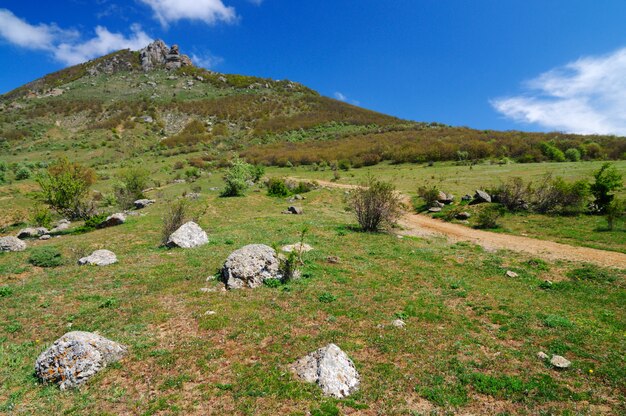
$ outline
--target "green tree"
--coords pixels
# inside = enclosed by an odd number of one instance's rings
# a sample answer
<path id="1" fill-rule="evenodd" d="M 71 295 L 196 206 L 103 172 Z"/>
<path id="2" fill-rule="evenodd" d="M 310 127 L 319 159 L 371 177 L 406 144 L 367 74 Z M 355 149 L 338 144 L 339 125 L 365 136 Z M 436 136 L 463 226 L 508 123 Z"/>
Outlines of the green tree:
<path id="1" fill-rule="evenodd" d="M 603 164 L 601 168 L 594 173 L 595 182 L 590 186 L 591 192 L 595 199 L 594 204 L 595 210 L 599 213 L 604 213 L 611 202 L 614 198 L 613 192 L 622 188 L 623 184 L 622 179 L 622 175 L 612 163 L 607 162 Z"/>
<path id="2" fill-rule="evenodd" d="M 250 182 L 253 182 L 254 174 L 254 167 L 243 160 L 236 157 L 231 163 L 231 167 L 226 172 L 223 178 L 226 184 L 225 188 L 221 195 L 224 197 L 242 196 L 248 188 Z"/>
<path id="3" fill-rule="evenodd" d="M 41 199 L 57 212 L 72 219 L 83 218 L 87 217 L 90 213 L 89 205 L 86 201 L 86 197 L 92 184 L 95 183 L 96 175 L 93 169 L 81 165 L 77 163 L 71 162 L 66 158 L 62 158 L 49 166 L 45 173 L 38 175 L 36 179 L 41 189 L 40 195 Z"/>
<path id="4" fill-rule="evenodd" d="M 128 209 L 132 207 L 135 200 L 140 199 L 144 197 L 143 191 L 147 186 L 149 178 L 149 173 L 146 169 L 139 167 L 132 167 L 121 172 L 118 176 L 119 182 L 114 187 L 115 196 L 118 204 L 121 208 Z"/>
<path id="5" fill-rule="evenodd" d="M 616 221 L 622 219 L 626 214 L 626 205 L 624 200 L 619 198 L 614 198 L 608 205 L 606 208 L 606 217 L 608 229 L 612 231 L 614 227 Z"/>
<path id="6" fill-rule="evenodd" d="M 581 154 L 579 150 L 575 148 L 570 148 L 565 151 L 565 157 L 570 161 L 575 162 L 580 161 L 581 157 Z"/>

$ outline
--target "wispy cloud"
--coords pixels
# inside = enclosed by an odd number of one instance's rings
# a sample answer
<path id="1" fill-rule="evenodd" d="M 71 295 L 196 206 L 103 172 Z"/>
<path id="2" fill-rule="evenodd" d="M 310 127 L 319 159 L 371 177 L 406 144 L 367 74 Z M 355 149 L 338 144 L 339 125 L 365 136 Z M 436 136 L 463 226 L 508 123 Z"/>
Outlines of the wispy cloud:
<path id="1" fill-rule="evenodd" d="M 235 9 L 224 4 L 222 0 L 139 0 L 143 3 L 149 6 L 152 10 L 156 19 L 165 27 L 172 23 L 182 20 L 194 20 L 203 22 L 212 25 L 221 22 L 231 23 L 237 20 L 237 15 Z"/>
<path id="2" fill-rule="evenodd" d="M 131 25 L 131 32 L 128 36 L 120 33 L 111 32 L 102 26 L 95 27 L 95 36 L 85 40 L 78 31 L 62 29 L 54 24 L 43 24 L 34 25 L 16 16 L 10 11 L 6 9 L 0 9 L 0 38 L 18 47 L 33 50 L 37 50 L 49 53 L 54 59 L 68 65 L 74 65 L 114 51 L 126 48 L 136 50 L 141 48 L 151 42 L 151 38 L 143 31 L 139 25 Z"/>
<path id="3" fill-rule="evenodd" d="M 355 105 L 360 105 L 360 102 L 355 100 L 352 100 L 344 94 L 338 91 L 333 94 L 335 98 L 336 99 L 340 101 L 349 103 Z"/>
<path id="4" fill-rule="evenodd" d="M 536 124 L 549 129 L 586 134 L 607 134 L 626 135 L 626 61 L 626 47 L 606 55 L 585 57 L 544 73 L 525 83 L 525 92 L 520 95 L 491 100 L 492 106 L 507 117 L 518 122 Z"/>
<path id="5" fill-rule="evenodd" d="M 224 60 L 223 58 L 212 54 L 209 52 L 206 53 L 196 54 L 195 53 L 191 55 L 191 58 L 194 64 L 194 65 L 208 69 L 212 69 L 221 64 Z"/>

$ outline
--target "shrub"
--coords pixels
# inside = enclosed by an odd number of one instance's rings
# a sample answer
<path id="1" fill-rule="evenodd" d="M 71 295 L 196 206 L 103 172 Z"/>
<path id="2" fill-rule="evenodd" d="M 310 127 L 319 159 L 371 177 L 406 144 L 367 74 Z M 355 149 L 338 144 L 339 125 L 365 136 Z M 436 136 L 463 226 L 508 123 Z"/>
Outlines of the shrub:
<path id="1" fill-rule="evenodd" d="M 88 231 L 89 230 L 96 229 L 108 216 L 107 214 L 103 213 L 99 214 L 96 214 L 89 217 L 85 220 L 84 225 L 84 229 Z"/>
<path id="2" fill-rule="evenodd" d="M 543 180 L 540 184 L 534 191 L 532 197 L 532 204 L 535 211 L 541 213 L 565 214 L 572 215 L 582 213 L 585 209 L 589 194 L 589 185 L 583 180 L 570 183 L 565 182 L 561 177 L 552 178 L 550 174 L 544 176 Z"/>
<path id="3" fill-rule="evenodd" d="M 550 160 L 558 162 L 565 162 L 565 156 L 563 152 L 558 148 L 551 143 L 544 142 L 540 144 L 540 149 L 544 156 Z"/>
<path id="4" fill-rule="evenodd" d="M 135 167 L 124 170 L 117 178 L 121 181 L 115 185 L 114 188 L 115 197 L 119 206 L 124 209 L 132 208 L 135 200 L 143 198 L 143 191 L 147 186 L 149 175 L 148 171 L 139 167 Z"/>
<path id="5" fill-rule="evenodd" d="M 186 175 L 188 181 L 194 181 L 201 177 L 201 173 L 199 169 L 196 167 L 191 167 L 185 171 L 185 177 Z"/>
<path id="6" fill-rule="evenodd" d="M 570 148 L 566 150 L 564 154 L 567 159 L 568 160 L 574 162 L 580 161 L 581 159 L 581 154 L 579 150 L 575 148 Z"/>
<path id="7" fill-rule="evenodd" d="M 23 180 L 28 179 L 32 176 L 32 172 L 29 168 L 25 166 L 21 166 L 16 170 L 15 175 L 15 179 L 18 180 Z"/>
<path id="8" fill-rule="evenodd" d="M 391 225 L 397 220 L 401 213 L 401 203 L 400 198 L 394 187 L 391 183 L 379 181 L 369 177 L 366 182 L 352 192 L 350 199 L 352 209 L 355 214 L 359 224 L 364 231 L 373 232 L 379 231 L 383 227 Z"/>
<path id="9" fill-rule="evenodd" d="M 61 254 L 58 249 L 50 246 L 46 246 L 44 247 L 40 247 L 34 248 L 29 259 L 29 262 L 34 265 L 40 267 L 55 267 L 60 266 L 63 262 Z"/>
<path id="10" fill-rule="evenodd" d="M 270 178 L 267 184 L 268 190 L 268 195 L 276 197 L 285 197 L 290 195 L 291 193 L 286 184 L 284 179 L 278 178 Z"/>
<path id="11" fill-rule="evenodd" d="M 476 228 L 487 229 L 499 228 L 498 220 L 504 215 L 504 209 L 501 205 L 495 204 L 486 205 L 486 206 L 478 212 L 477 219 Z"/>
<path id="12" fill-rule="evenodd" d="M 223 178 L 227 185 L 221 195 L 224 197 L 229 197 L 242 196 L 249 186 L 248 182 L 253 180 L 253 166 L 238 158 L 236 158 L 231 163 L 231 167 L 226 172 Z"/>
<path id="13" fill-rule="evenodd" d="M 265 167 L 261 165 L 256 165 L 251 168 L 252 179 L 254 182 L 258 182 L 263 176 L 265 173 Z"/>
<path id="14" fill-rule="evenodd" d="M 169 204 L 163 217 L 163 224 L 161 236 L 161 242 L 164 246 L 172 233 L 182 226 L 186 221 L 188 214 L 188 206 L 186 200 L 182 199 Z"/>
<path id="15" fill-rule="evenodd" d="M 316 183 L 312 182 L 298 182 L 297 186 L 291 191 L 295 194 L 297 194 L 308 193 L 316 188 Z"/>
<path id="16" fill-rule="evenodd" d="M 506 182 L 499 185 L 496 189 L 491 192 L 493 197 L 509 211 L 516 211 L 524 208 L 529 201 L 532 190 L 530 184 L 525 185 L 523 179 L 519 177 L 511 178 Z"/>
<path id="17" fill-rule="evenodd" d="M 50 211 L 46 206 L 40 204 L 36 204 L 33 208 L 31 212 L 31 216 L 30 220 L 32 224 L 38 227 L 42 227 L 49 228 L 51 225 L 53 220 L 52 215 Z"/>
<path id="18" fill-rule="evenodd" d="M 608 205 L 605 210 L 606 217 L 608 228 L 611 232 L 614 228 L 615 222 L 623 218 L 626 214 L 626 205 L 623 199 L 618 198 L 614 198 Z"/>
<path id="19" fill-rule="evenodd" d="M 420 186 L 417 191 L 418 196 L 423 200 L 426 207 L 430 207 L 438 200 L 439 196 L 439 191 L 434 187 L 428 188 L 424 186 Z"/>
<path id="20" fill-rule="evenodd" d="M 593 203 L 594 209 L 597 213 L 604 213 L 614 197 L 613 192 L 620 189 L 622 186 L 622 176 L 613 164 L 606 162 L 599 170 L 594 173 L 595 182 L 590 186 L 591 192 L 595 199 Z"/>
<path id="21" fill-rule="evenodd" d="M 85 201 L 85 198 L 88 193 L 90 187 L 95 181 L 96 175 L 94 170 L 83 166 L 77 163 L 72 163 L 68 159 L 64 158 L 59 160 L 50 166 L 45 173 L 38 176 L 37 181 L 41 189 L 40 195 L 42 200 L 63 216 L 71 219 L 84 218 L 90 214 L 93 208 L 91 203 Z"/>

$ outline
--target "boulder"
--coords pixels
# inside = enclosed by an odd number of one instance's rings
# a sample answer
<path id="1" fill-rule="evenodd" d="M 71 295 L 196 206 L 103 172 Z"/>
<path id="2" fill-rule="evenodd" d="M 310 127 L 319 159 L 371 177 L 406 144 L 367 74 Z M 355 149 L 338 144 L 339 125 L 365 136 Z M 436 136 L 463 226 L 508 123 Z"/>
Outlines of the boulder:
<path id="1" fill-rule="evenodd" d="M 392 326 L 396 327 L 397 328 L 405 328 L 406 324 L 403 320 L 399 319 L 397 319 L 392 322 Z"/>
<path id="2" fill-rule="evenodd" d="M 170 236 L 165 246 L 172 248 L 176 247 L 183 248 L 192 248 L 204 245 L 209 242 L 206 232 L 198 225 L 194 222 L 191 221 L 184 224 L 173 233 Z"/>
<path id="3" fill-rule="evenodd" d="M 236 289 L 245 287 L 254 288 L 261 286 L 266 279 L 279 279 L 282 277 L 280 273 L 280 262 L 274 249 L 266 245 L 258 244 L 252 244 L 244 247 L 231 253 L 225 262 L 221 272 L 223 281 L 228 289 Z"/>
<path id="4" fill-rule="evenodd" d="M 26 250 L 27 246 L 26 243 L 16 237 L 12 236 L 6 237 L 0 237 L 0 252 L 17 252 Z"/>
<path id="5" fill-rule="evenodd" d="M 117 263 L 117 259 L 116 255 L 112 252 L 108 250 L 95 250 L 90 256 L 84 257 L 78 260 L 78 265 L 86 265 L 105 266 Z"/>
<path id="6" fill-rule="evenodd" d="M 60 220 L 56 223 L 54 228 L 50 230 L 50 233 L 57 233 L 69 229 L 70 227 L 71 222 L 70 221 L 66 219 L 61 219 L 63 220 Z"/>
<path id="7" fill-rule="evenodd" d="M 441 202 L 437 201 L 435 201 L 431 204 L 431 208 L 442 208 L 446 205 Z"/>
<path id="8" fill-rule="evenodd" d="M 120 225 L 125 223 L 126 219 L 126 215 L 122 213 L 115 213 L 106 218 L 105 220 L 98 225 L 98 228 L 105 228 Z"/>
<path id="9" fill-rule="evenodd" d="M 133 203 L 136 209 L 141 209 L 145 208 L 150 205 L 154 204 L 155 202 L 154 200 L 146 199 L 141 199 L 134 201 L 134 203 Z"/>
<path id="10" fill-rule="evenodd" d="M 79 387 L 108 365 L 118 361 L 124 357 L 127 352 L 126 347 L 94 333 L 74 331 L 66 334 L 57 340 L 37 358 L 35 365 L 35 373 L 42 382 L 57 384 L 61 390 Z"/>
<path id="11" fill-rule="evenodd" d="M 27 228 L 20 230 L 17 236 L 17 238 L 22 239 L 37 238 L 41 236 L 49 233 L 49 230 L 43 227 L 38 227 L 40 228 Z"/>
<path id="12" fill-rule="evenodd" d="M 482 190 L 476 190 L 475 194 L 472 201 L 471 200 L 471 204 L 490 203 L 492 202 L 492 198 L 489 194 Z"/>
<path id="13" fill-rule="evenodd" d="M 455 198 L 454 195 L 450 194 L 446 194 L 446 199 L 442 201 L 440 201 L 447 205 L 448 205 L 453 203 Z"/>
<path id="14" fill-rule="evenodd" d="M 281 249 L 282 251 L 290 253 L 291 252 L 296 251 L 301 254 L 301 253 L 305 253 L 313 250 L 313 247 L 308 244 L 304 243 L 294 243 L 296 244 L 287 245 L 282 247 Z"/>
<path id="15" fill-rule="evenodd" d="M 48 240 L 52 237 L 50 236 L 52 235 L 46 234 L 41 236 L 40 235 L 39 240 L 44 240 L 42 241 Z"/>
<path id="16" fill-rule="evenodd" d="M 441 191 L 438 192 L 437 201 L 442 202 L 442 203 L 448 199 L 446 193 L 445 193 Z"/>
<path id="17" fill-rule="evenodd" d="M 455 215 L 456 220 L 457 219 L 462 220 L 468 220 L 471 216 L 471 214 L 467 212 L 460 212 Z"/>
<path id="18" fill-rule="evenodd" d="M 442 208 L 438 207 L 432 207 L 428 209 L 428 212 L 431 213 L 438 213 L 442 211 Z"/>
<path id="19" fill-rule="evenodd" d="M 307 382 L 318 384 L 322 390 L 324 395 L 339 398 L 344 398 L 358 390 L 360 383 L 360 377 L 353 363 L 347 355 L 336 345 L 331 343 L 325 347 L 321 348 L 302 358 L 295 362 L 292 366 L 292 370 L 301 378 Z"/>
<path id="20" fill-rule="evenodd" d="M 301 207 L 291 206 L 285 211 L 282 212 L 285 214 L 301 215 L 303 214 L 303 210 Z"/>
<path id="21" fill-rule="evenodd" d="M 551 359 L 550 358 L 550 362 L 555 368 L 560 369 L 566 369 L 570 367 L 571 363 L 570 361 L 563 357 L 558 355 L 553 355 Z"/>

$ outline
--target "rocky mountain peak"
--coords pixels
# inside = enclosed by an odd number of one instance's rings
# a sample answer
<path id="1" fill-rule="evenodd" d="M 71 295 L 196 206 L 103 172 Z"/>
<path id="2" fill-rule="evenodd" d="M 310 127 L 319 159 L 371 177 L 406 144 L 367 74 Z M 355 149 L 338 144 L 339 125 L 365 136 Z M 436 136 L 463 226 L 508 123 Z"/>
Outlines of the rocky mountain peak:
<path id="1" fill-rule="evenodd" d="M 178 45 L 174 45 L 170 48 L 161 40 L 156 40 L 139 51 L 141 62 L 141 66 L 144 71 L 150 71 L 155 69 L 164 68 L 168 70 L 171 70 L 186 66 L 193 66 L 191 59 L 186 55 L 180 53 Z"/>

